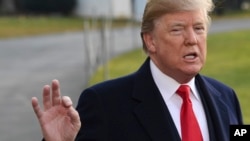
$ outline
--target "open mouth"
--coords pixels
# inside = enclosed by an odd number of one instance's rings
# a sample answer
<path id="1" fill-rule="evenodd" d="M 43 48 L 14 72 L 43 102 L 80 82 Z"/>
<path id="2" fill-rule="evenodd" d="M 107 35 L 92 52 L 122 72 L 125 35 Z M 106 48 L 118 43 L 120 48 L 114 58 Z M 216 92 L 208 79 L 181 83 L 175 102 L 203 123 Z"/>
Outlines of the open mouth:
<path id="1" fill-rule="evenodd" d="M 198 56 L 197 53 L 191 53 L 186 55 L 183 57 L 186 59 L 194 59 Z"/>

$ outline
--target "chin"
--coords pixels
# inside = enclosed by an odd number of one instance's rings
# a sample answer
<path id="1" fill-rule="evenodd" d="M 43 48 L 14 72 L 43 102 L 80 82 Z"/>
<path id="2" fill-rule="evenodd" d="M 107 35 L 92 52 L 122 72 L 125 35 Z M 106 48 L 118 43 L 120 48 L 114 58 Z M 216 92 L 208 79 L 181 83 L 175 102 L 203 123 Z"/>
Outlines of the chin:
<path id="1" fill-rule="evenodd" d="M 186 73 L 184 74 L 188 74 L 187 75 L 192 77 L 197 75 L 200 71 L 202 69 L 191 69 L 183 71 Z"/>
<path id="2" fill-rule="evenodd" d="M 193 65 L 189 66 L 185 68 L 184 67 L 184 71 L 191 73 L 199 73 L 201 71 L 202 67 L 202 65 Z"/>

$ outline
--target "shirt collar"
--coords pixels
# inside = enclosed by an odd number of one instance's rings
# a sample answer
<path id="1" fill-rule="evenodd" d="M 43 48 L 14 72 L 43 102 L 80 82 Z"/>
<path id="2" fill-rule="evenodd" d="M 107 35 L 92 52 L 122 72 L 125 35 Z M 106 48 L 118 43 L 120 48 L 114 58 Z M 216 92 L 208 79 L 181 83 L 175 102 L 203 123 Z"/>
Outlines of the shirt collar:
<path id="1" fill-rule="evenodd" d="M 165 98 L 170 99 L 172 95 L 176 93 L 176 91 L 179 87 L 181 84 L 177 82 L 177 81 L 165 74 L 160 70 L 158 68 L 151 59 L 150 61 L 150 67 L 153 78 L 158 88 L 162 95 L 164 95 Z M 185 84 L 190 86 L 192 94 L 199 100 L 200 100 L 200 98 L 198 94 L 198 92 L 195 85 L 195 78 L 192 78 L 192 80 Z"/>

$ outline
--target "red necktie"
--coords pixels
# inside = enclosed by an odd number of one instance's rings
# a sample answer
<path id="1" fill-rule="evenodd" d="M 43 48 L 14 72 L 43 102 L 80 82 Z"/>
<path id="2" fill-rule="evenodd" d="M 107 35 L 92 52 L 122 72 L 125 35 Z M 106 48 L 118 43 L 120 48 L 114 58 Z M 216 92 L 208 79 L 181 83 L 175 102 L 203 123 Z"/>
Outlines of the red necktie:
<path id="1" fill-rule="evenodd" d="M 176 93 L 180 95 L 182 97 L 183 101 L 181 109 L 181 114 L 180 112 L 181 118 L 181 127 L 182 141 L 201 141 L 203 140 L 199 125 L 193 111 L 192 107 L 192 103 L 189 97 L 190 93 L 190 87 L 187 85 L 181 85 L 177 91 Z"/>

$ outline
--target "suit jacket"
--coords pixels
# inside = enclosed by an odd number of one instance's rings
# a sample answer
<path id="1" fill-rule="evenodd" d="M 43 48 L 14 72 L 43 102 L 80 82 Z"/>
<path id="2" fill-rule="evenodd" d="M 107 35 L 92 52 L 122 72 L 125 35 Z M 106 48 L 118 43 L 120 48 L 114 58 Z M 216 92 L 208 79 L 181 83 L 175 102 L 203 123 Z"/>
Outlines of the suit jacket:
<path id="1" fill-rule="evenodd" d="M 130 75 L 98 84 L 84 90 L 80 97 L 76 108 L 80 115 L 82 126 L 76 138 L 77 141 L 181 141 L 180 137 L 166 105 L 152 77 L 149 64 L 149 57 L 138 71 Z M 195 82 L 201 97 L 205 109 L 210 137 L 210 141 L 229 141 L 229 124 L 243 124 L 241 112 L 238 100 L 234 91 L 225 85 L 213 79 L 198 74 L 196 77 Z"/>

